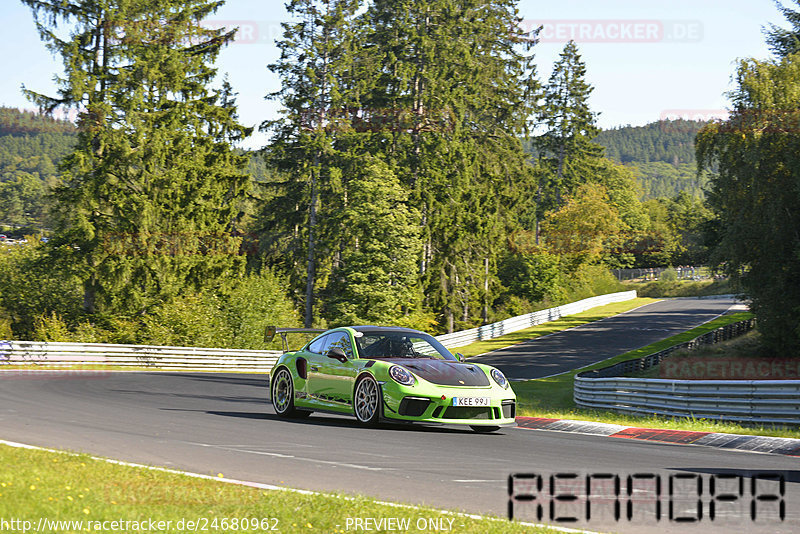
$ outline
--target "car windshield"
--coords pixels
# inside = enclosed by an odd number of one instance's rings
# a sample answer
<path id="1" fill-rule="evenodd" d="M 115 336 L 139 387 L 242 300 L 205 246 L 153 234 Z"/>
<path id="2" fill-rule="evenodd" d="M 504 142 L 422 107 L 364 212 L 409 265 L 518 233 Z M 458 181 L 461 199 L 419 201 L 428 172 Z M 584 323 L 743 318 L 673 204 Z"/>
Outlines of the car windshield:
<path id="1" fill-rule="evenodd" d="M 369 359 L 392 358 L 423 358 L 456 361 L 456 359 L 443 345 L 430 335 L 421 333 L 386 331 L 373 331 L 369 332 L 360 332 L 356 335 L 359 357 Z"/>

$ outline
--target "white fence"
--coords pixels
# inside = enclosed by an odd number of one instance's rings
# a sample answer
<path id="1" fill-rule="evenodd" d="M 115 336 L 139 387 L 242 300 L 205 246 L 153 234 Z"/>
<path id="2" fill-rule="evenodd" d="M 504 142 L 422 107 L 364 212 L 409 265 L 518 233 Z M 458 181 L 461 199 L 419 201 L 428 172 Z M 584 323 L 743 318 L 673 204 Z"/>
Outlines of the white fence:
<path id="1" fill-rule="evenodd" d="M 435 337 L 448 349 L 464 346 L 476 342 L 495 338 L 540 324 L 556 320 L 562 317 L 579 313 L 598 306 L 635 299 L 637 295 L 635 290 L 598 296 L 556 307 L 527 314 L 511 318 L 495 323 L 467 330 L 441 335 Z"/>
<path id="2" fill-rule="evenodd" d="M 131 345 L 11 341 L 7 342 L 0 341 L 0 370 L 4 364 L 20 365 L 33 364 L 41 366 L 115 366 L 152 369 L 233 371 L 260 372 L 269 371 L 281 353 L 280 351 L 264 351 L 210 348 Z"/>
<path id="3" fill-rule="evenodd" d="M 800 424 L 800 380 L 684 380 L 617 378 L 575 378 L 574 399 L 579 407 L 607 409 L 641 415 L 660 415 L 761 423 L 781 423 Z"/>
<path id="4" fill-rule="evenodd" d="M 269 371 L 281 353 L 280 351 L 266 351 L 208 348 L 102 344 L 12 341 L 0 341 L 0 369 L 6 364 L 22 365 L 91 367 L 96 366 L 113 366 L 154 369 L 261 372 Z M 451 348 L 467 345 L 476 341 L 490 339 L 602 305 L 629 300 L 636 298 L 636 291 L 631 291 L 594 297 L 557 307 L 512 318 L 497 323 L 437 337 L 446 347 Z"/>

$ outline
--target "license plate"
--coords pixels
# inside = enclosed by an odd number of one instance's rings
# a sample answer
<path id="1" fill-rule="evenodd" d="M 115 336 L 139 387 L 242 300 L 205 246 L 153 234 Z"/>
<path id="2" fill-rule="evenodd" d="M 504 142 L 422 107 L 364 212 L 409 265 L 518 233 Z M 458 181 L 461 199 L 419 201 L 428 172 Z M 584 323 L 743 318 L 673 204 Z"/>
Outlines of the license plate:
<path id="1" fill-rule="evenodd" d="M 486 407 L 490 406 L 490 397 L 453 397 L 453 406 L 468 407 Z"/>

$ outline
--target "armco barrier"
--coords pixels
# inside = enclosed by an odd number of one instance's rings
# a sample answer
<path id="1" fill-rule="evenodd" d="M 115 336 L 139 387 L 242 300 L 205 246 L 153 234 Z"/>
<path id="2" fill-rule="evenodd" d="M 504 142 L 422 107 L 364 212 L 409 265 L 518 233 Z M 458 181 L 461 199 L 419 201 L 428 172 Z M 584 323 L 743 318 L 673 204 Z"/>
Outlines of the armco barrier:
<path id="1" fill-rule="evenodd" d="M 277 351 L 264 351 L 210 348 L 101 344 L 12 341 L 0 343 L 0 370 L 6 364 L 18 365 L 33 364 L 40 366 L 112 366 L 178 370 L 206 370 L 260 372 L 269 371 L 281 353 Z"/>
<path id="2" fill-rule="evenodd" d="M 632 372 L 644 370 L 659 364 L 674 351 L 680 349 L 692 349 L 703 344 L 715 343 L 744 333 L 754 327 L 754 319 L 730 325 L 708 333 L 691 341 L 639 359 L 624 362 L 598 370 L 586 371 L 577 374 L 574 383 L 574 400 L 581 408 L 606 409 L 640 415 L 662 415 L 756 423 L 779 423 L 800 424 L 800 380 L 686 380 L 629 378 L 620 376 Z"/>
<path id="3" fill-rule="evenodd" d="M 279 357 L 281 351 L 265 351 L 207 348 L 106 344 L 12 341 L 0 341 L 0 369 L 6 364 L 36 364 L 40 366 L 111 366 L 158 369 L 268 372 Z M 635 290 L 594 297 L 557 307 L 512 318 L 497 323 L 436 337 L 445 347 L 452 348 L 467 345 L 476 341 L 490 339 L 590 309 L 597 306 L 634 299 L 636 295 Z"/>
<path id="4" fill-rule="evenodd" d="M 635 299 L 637 295 L 635 290 L 598 296 L 556 307 L 527 314 L 511 318 L 495 323 L 467 330 L 441 335 L 435 337 L 448 349 L 464 346 L 476 342 L 495 338 L 540 324 L 585 311 L 598 306 Z"/>

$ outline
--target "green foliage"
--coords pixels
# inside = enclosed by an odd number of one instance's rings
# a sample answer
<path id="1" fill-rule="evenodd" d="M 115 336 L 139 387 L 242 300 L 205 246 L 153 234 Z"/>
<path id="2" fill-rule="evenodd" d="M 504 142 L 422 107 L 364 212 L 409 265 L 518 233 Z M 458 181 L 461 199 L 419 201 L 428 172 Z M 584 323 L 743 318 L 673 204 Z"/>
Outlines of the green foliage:
<path id="1" fill-rule="evenodd" d="M 67 325 L 61 317 L 54 311 L 49 314 L 43 314 L 38 316 L 34 319 L 32 335 L 32 340 L 50 342 L 66 342 L 73 341 L 73 337 Z"/>
<path id="2" fill-rule="evenodd" d="M 625 291 L 627 288 L 616 279 L 604 265 L 589 265 L 583 264 L 573 271 L 569 273 L 569 277 L 567 286 L 566 297 L 560 304 L 585 299 L 593 296 Z"/>
<path id="3" fill-rule="evenodd" d="M 602 148 L 592 141 L 599 132 L 596 123 L 596 115 L 589 107 L 588 99 L 594 88 L 585 80 L 586 68 L 574 41 L 570 41 L 564 48 L 559 58 L 554 65 L 552 74 L 544 89 L 544 101 L 539 118 L 547 130 L 533 142 L 538 149 L 540 161 L 551 171 L 543 187 L 550 208 L 561 208 L 562 197 L 571 195 L 594 174 L 595 168 L 602 156 Z"/>
<path id="4" fill-rule="evenodd" d="M 630 229 L 621 218 L 616 208 L 609 198 L 605 187 L 594 183 L 588 183 L 580 186 L 576 193 L 559 209 L 549 213 L 542 227 L 542 234 L 548 250 L 568 258 L 573 266 L 596 263 L 615 245 L 617 240 Z"/>
<path id="5" fill-rule="evenodd" d="M 660 273 L 658 281 L 661 282 L 667 282 L 665 283 L 676 282 L 678 279 L 678 273 L 674 268 L 670 267 Z"/>
<path id="6" fill-rule="evenodd" d="M 720 240 L 713 255 L 736 280 L 740 281 L 745 292 L 752 300 L 751 308 L 756 314 L 765 343 L 781 356 L 800 354 L 800 336 L 797 319 L 800 308 L 800 240 L 797 230 L 800 226 L 800 137 L 798 133 L 798 103 L 800 95 L 800 55 L 790 55 L 779 61 L 741 60 L 736 73 L 737 88 L 730 94 L 735 107 L 728 121 L 707 126 L 698 137 L 698 159 L 704 168 L 719 167 L 713 178 L 709 202 L 719 218 L 716 231 Z"/>
<path id="7" fill-rule="evenodd" d="M 286 179 L 273 199 L 274 206 L 294 206 L 290 216 L 275 216 L 275 209 L 265 208 L 262 224 L 267 257 L 288 273 L 298 294 L 305 285 L 306 325 L 333 308 L 348 317 L 363 317 L 365 299 L 375 309 L 378 293 L 401 293 L 401 288 L 379 284 L 348 306 L 336 296 L 344 269 L 383 257 L 366 226 L 354 227 L 363 237 L 344 225 L 356 193 L 363 160 L 372 157 L 386 164 L 418 211 L 416 224 L 421 228 L 422 247 L 403 261 L 418 263 L 420 274 L 406 289 L 422 286 L 425 296 L 423 315 L 434 309 L 440 324 L 447 330 L 488 317 L 488 305 L 497 289 L 493 268 L 501 252 L 505 234 L 518 213 L 530 212 L 531 196 L 522 194 L 533 173 L 518 139 L 532 110 L 531 90 L 536 84 L 529 57 L 523 53 L 525 35 L 508 29 L 519 27 L 514 1 L 500 0 L 488 3 L 475 0 L 454 4 L 445 0 L 371 3 L 359 14 L 362 2 L 298 0 L 288 6 L 298 22 L 285 26 L 280 60 L 270 68 L 282 78 L 284 88 L 275 95 L 285 107 L 285 120 L 265 125 L 275 133 L 268 154 Z M 386 274 L 386 268 L 362 265 L 368 273 L 347 272 L 347 277 L 362 291 Z M 389 317 L 395 307 L 392 296 L 376 317 Z"/>
<path id="8" fill-rule="evenodd" d="M 23 112 L 13 108 L 0 107 L 0 222 L 7 225 L 44 227 L 50 224 L 49 212 L 51 202 L 47 195 L 58 182 L 56 166 L 72 148 L 75 142 L 75 126 L 68 122 L 56 120 L 29 112 Z"/>
<path id="9" fill-rule="evenodd" d="M 238 123 L 233 89 L 216 83 L 214 61 L 234 32 L 206 29 L 198 22 L 222 5 L 214 0 L 166 0 L 162 1 L 22 0 L 31 7 L 43 40 L 65 63 L 56 98 L 25 91 L 45 112 L 64 105 L 79 110 L 78 128 L 30 114 L 0 109 L 0 175 L 0 221 L 16 225 L 54 225 L 56 237 L 34 258 L 11 260 L 9 274 L 0 274 L 0 300 L 17 335 L 45 335 L 33 321 L 62 321 L 72 339 L 260 348 L 263 324 L 297 325 L 293 304 L 304 305 L 303 324 L 392 323 L 442 332 L 471 327 L 510 313 L 618 289 L 604 269 L 701 257 L 707 212 L 689 197 L 642 204 L 634 170 L 602 157 L 584 64 L 573 41 L 566 46 L 545 88 L 538 82 L 530 50 L 536 40 L 521 32 L 515 0 L 444 0 L 291 0 L 286 7 L 292 16 L 278 44 L 282 56 L 269 68 L 282 79 L 282 89 L 270 96 L 281 103 L 284 117 L 261 126 L 273 136 L 266 149 L 251 155 L 231 147 L 249 132 Z M 520 143 L 531 126 L 545 133 L 533 140 L 537 158 L 533 162 Z M 642 171 L 674 149 L 653 145 Z M 686 135 L 664 135 L 668 138 L 683 151 Z M 58 208 L 49 207 L 54 190 Z"/>
<path id="10" fill-rule="evenodd" d="M 626 126 L 603 131 L 596 136 L 595 142 L 603 146 L 607 157 L 626 166 L 633 170 L 641 186 L 643 199 L 662 198 L 671 198 L 683 191 L 694 197 L 703 199 L 708 178 L 706 173 L 697 173 L 694 145 L 696 135 L 707 122 L 677 119 L 679 120 L 662 120 L 639 127 Z"/>
<path id="11" fill-rule="evenodd" d="M 80 313 L 81 289 L 79 280 L 50 263 L 42 247 L 34 241 L 25 246 L 0 247 L 0 308 L 5 310 L 4 316 L 10 319 L 16 339 L 31 339 L 37 317 L 57 315 L 68 321 L 75 321 Z"/>
<path id="12" fill-rule="evenodd" d="M 363 171 L 351 178 L 347 205 L 342 207 L 340 225 L 346 232 L 339 264 L 335 266 L 327 290 L 329 294 L 325 316 L 331 325 L 364 324 L 394 324 L 410 310 L 417 309 L 422 298 L 417 281 L 417 260 L 423 251 L 418 224 L 419 211 L 408 205 L 408 194 L 386 164 L 375 161 L 366 162 Z"/>
<path id="13" fill-rule="evenodd" d="M 694 149 L 695 136 L 708 123 L 705 121 L 679 120 L 661 120 L 642 126 L 625 126 L 602 131 L 595 137 L 595 142 L 605 147 L 606 157 L 623 164 L 643 164 L 655 162 L 664 162 L 676 168 L 681 165 L 689 165 L 693 168 L 696 161 Z"/>
<path id="14" fill-rule="evenodd" d="M 260 272 L 252 273 L 231 283 L 220 299 L 220 306 L 224 317 L 222 322 L 230 333 L 231 339 L 225 342 L 226 347 L 246 349 L 264 349 L 263 339 L 265 326 L 274 325 L 285 327 L 294 327 L 300 325 L 293 301 L 287 297 L 287 280 L 266 268 L 262 268 Z"/>
<path id="15" fill-rule="evenodd" d="M 11 326 L 11 322 L 10 318 L 0 315 L 0 340 L 9 340 L 14 339 L 14 334 Z"/>
<path id="16" fill-rule="evenodd" d="M 791 9 L 776 1 L 778 8 L 782 13 L 791 25 L 790 29 L 783 28 L 774 24 L 769 24 L 767 28 L 764 30 L 767 37 L 767 43 L 775 55 L 781 58 L 800 52 L 800 12 Z M 797 0 L 794 2 L 800 4 Z"/>
<path id="17" fill-rule="evenodd" d="M 503 284 L 514 297 L 525 299 L 529 302 L 560 302 L 566 298 L 566 281 L 563 273 L 564 267 L 559 256 L 545 252 L 519 253 L 508 255 L 500 265 L 500 279 Z M 508 304 L 509 309 L 520 312 L 512 315 L 520 315 L 527 312 L 518 308 L 519 304 L 512 301 Z"/>
<path id="18" fill-rule="evenodd" d="M 139 338 L 146 344 L 176 346 L 225 347 L 227 342 L 232 336 L 219 305 L 214 296 L 186 295 L 174 299 L 155 308 L 153 312 L 143 317 L 142 322 L 143 335 Z"/>
<path id="19" fill-rule="evenodd" d="M 242 171 L 247 159 L 230 147 L 248 131 L 237 123 L 234 95 L 225 81 L 219 91 L 209 88 L 216 74 L 213 64 L 222 46 L 233 38 L 233 32 L 205 29 L 200 21 L 221 5 L 211 0 L 176 0 L 100 3 L 90 0 L 49 1 L 23 0 L 32 10 L 43 41 L 64 61 L 64 77 L 59 79 L 57 98 L 26 91 L 30 99 L 48 112 L 61 105 L 79 108 L 77 144 L 71 154 L 62 161 L 63 183 L 55 192 L 59 204 L 54 257 L 70 265 L 84 285 L 84 311 L 140 313 L 158 303 L 216 285 L 219 278 L 240 273 L 245 262 L 238 254 L 240 239 L 234 236 L 240 205 L 249 181 Z"/>
<path id="20" fill-rule="evenodd" d="M 694 198 L 701 199 L 705 197 L 705 193 L 708 183 L 708 173 L 698 173 L 696 163 L 680 163 L 676 165 L 660 161 L 648 162 L 635 161 L 627 165 L 635 174 L 641 186 L 643 199 L 664 198 L 671 198 L 681 193 L 687 193 Z"/>
<path id="21" fill-rule="evenodd" d="M 736 288 L 726 279 L 718 280 L 682 281 L 665 282 L 660 280 L 646 283 L 634 283 L 626 284 L 627 289 L 636 290 L 638 295 L 644 297 L 660 298 L 683 297 L 697 297 L 717 295 L 726 295 L 738 292 Z"/>

